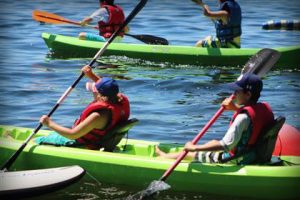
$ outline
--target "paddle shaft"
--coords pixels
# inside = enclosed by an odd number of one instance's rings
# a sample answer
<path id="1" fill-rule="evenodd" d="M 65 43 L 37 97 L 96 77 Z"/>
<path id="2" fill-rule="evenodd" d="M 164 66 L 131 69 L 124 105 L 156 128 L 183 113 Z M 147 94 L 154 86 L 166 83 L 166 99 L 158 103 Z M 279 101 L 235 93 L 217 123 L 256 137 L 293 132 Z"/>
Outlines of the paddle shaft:
<path id="1" fill-rule="evenodd" d="M 225 109 L 224 105 L 223 107 L 222 105 L 217 112 L 215 114 L 209 121 L 202 129 L 198 134 L 192 141 L 192 145 L 193 143 L 195 145 L 202 137 L 206 132 L 213 124 L 223 112 Z M 185 149 L 176 160 L 174 164 L 166 171 L 160 179 L 161 181 L 165 181 L 171 173 L 184 158 L 188 153 L 187 149 L 186 151 Z M 231 99 L 235 99 L 233 98 L 236 96 L 232 95 L 230 97 Z"/>
<path id="2" fill-rule="evenodd" d="M 108 46 L 129 22 L 137 15 L 140 10 L 144 7 L 148 0 L 141 0 L 140 2 L 129 15 L 126 19 L 124 23 L 121 25 L 117 31 L 113 33 L 113 34 L 97 53 L 88 65 L 91 67 L 96 61 L 104 52 Z M 17 158 L 18 156 L 26 146 L 32 137 L 40 130 L 43 125 L 40 123 L 35 129 L 32 133 L 16 152 L 10 158 L 1 168 L 1 170 L 8 170 L 13 163 Z M 57 109 L 64 100 L 71 92 L 76 86 L 79 82 L 84 76 L 84 75 L 83 71 L 81 74 L 74 82 L 64 93 L 57 102 L 56 104 L 48 114 L 47 116 L 50 117 Z"/>

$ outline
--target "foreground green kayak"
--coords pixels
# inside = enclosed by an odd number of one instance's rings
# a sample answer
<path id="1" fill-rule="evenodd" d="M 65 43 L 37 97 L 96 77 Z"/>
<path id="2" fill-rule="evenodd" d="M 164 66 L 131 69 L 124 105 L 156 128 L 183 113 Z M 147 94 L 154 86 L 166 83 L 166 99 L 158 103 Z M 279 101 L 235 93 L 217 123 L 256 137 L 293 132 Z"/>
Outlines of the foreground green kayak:
<path id="1" fill-rule="evenodd" d="M 140 189 L 144 189 L 154 180 L 158 180 L 162 175 L 174 162 L 174 160 L 162 159 L 155 156 L 154 146 L 159 144 L 160 147 L 165 150 L 176 151 L 180 149 L 178 146 L 169 144 L 160 144 L 156 142 L 152 142 L 139 140 L 123 139 L 115 152 L 108 152 L 66 147 L 58 147 L 47 145 L 37 145 L 33 143 L 29 143 L 12 166 L 12 170 L 38 169 L 71 165 L 79 165 L 89 173 L 100 181 L 116 184 L 121 184 L 126 185 Z M 182 161 L 168 179 L 167 183 L 171 185 L 171 189 L 175 191 L 206 193 L 220 195 L 227 195 L 239 197 L 252 197 L 266 199 L 299 199 L 300 177 L 300 156 L 282 156 L 281 159 L 286 160 L 279 165 L 257 166 L 240 166 L 229 164 L 204 164 L 191 162 L 187 160 Z M 20 147 L 23 142 L 31 133 L 32 129 L 4 126 L 0 126 L 0 163 L 2 164 Z M 48 131 L 40 131 L 37 136 L 50 133 Z"/>
<path id="2" fill-rule="evenodd" d="M 157 62 L 168 62 L 178 64 L 187 64 L 203 66 L 230 66 L 232 67 L 244 65 L 249 59 L 249 58 L 260 50 L 259 48 L 226 49 L 200 48 L 190 46 L 154 45 L 139 44 L 119 43 L 111 43 L 103 55 L 108 56 L 113 55 L 152 61 Z M 45 41 L 48 47 L 52 52 L 51 56 L 54 58 L 89 58 L 94 57 L 98 50 L 102 47 L 104 43 L 100 42 L 81 40 L 75 37 L 66 36 L 46 33 L 42 33 L 42 37 Z M 289 47 L 274 48 L 283 54 L 276 65 L 281 68 L 300 69 L 300 46 L 295 46 Z"/>

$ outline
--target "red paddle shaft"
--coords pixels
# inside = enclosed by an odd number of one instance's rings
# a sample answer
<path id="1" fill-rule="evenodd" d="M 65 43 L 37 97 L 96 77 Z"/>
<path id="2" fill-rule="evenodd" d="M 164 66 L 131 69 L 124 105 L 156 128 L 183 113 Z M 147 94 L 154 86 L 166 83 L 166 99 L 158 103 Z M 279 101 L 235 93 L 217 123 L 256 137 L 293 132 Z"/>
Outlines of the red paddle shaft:
<path id="1" fill-rule="evenodd" d="M 222 105 L 220 108 L 210 120 L 203 128 L 198 134 L 192 141 L 192 145 L 193 143 L 195 145 L 202 137 L 206 132 L 213 124 L 223 112 L 225 109 L 226 108 Z M 165 181 L 172 172 L 177 166 L 184 158 L 188 153 L 187 149 L 186 151 L 185 149 L 176 160 L 174 164 L 166 171 L 160 179 L 161 181 Z M 229 97 L 233 100 L 235 97 L 233 94 Z"/>

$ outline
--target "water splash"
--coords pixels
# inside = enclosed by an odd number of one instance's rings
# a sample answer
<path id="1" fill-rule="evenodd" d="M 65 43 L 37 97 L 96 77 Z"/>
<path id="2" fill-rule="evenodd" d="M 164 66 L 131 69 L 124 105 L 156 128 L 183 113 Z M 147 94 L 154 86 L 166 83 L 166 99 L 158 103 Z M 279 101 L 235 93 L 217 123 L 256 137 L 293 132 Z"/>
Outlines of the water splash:
<path id="1" fill-rule="evenodd" d="M 133 195 L 128 196 L 126 199 L 127 200 L 137 200 L 150 199 L 154 196 L 153 195 L 157 194 L 161 191 L 163 191 L 171 188 L 172 187 L 163 181 L 159 181 L 155 180 L 156 181 L 152 181 L 146 190 L 144 190 Z"/>

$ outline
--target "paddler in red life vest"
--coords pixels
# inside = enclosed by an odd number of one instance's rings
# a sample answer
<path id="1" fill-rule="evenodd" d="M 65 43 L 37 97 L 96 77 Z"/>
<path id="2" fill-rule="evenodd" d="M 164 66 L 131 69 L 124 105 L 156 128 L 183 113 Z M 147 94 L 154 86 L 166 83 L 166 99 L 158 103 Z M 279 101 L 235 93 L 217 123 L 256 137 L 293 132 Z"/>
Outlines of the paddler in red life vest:
<path id="1" fill-rule="evenodd" d="M 55 132 L 48 136 L 35 139 L 35 142 L 39 144 L 50 144 L 62 146 L 85 146 L 90 149 L 100 149 L 99 142 L 104 135 L 106 134 L 119 123 L 128 120 L 130 112 L 130 105 L 127 97 L 119 92 L 119 88 L 116 81 L 107 77 L 100 77 L 94 74 L 89 66 L 86 66 L 81 69 L 87 77 L 94 81 L 86 83 L 86 88 L 93 93 L 94 99 L 82 112 L 79 119 L 76 120 L 72 128 L 64 127 L 56 123 L 46 115 L 44 115 L 40 118 L 40 122 Z"/>
<path id="2" fill-rule="evenodd" d="M 208 36 L 203 40 L 199 40 L 196 44 L 197 47 L 218 48 L 240 48 L 240 37 L 242 33 L 241 27 L 241 23 L 242 19 L 241 9 L 238 3 L 234 0 L 219 0 L 220 6 L 218 11 L 211 11 L 209 7 L 200 0 L 192 0 L 203 8 L 203 12 L 205 16 L 209 17 L 214 22 L 216 30 L 216 39 L 212 36 Z"/>
<path id="3" fill-rule="evenodd" d="M 119 6 L 114 4 L 114 0 L 101 0 L 99 1 L 100 5 L 100 8 L 93 13 L 93 14 L 88 17 L 84 18 L 81 22 L 81 25 L 84 26 L 88 24 L 94 20 L 97 20 L 98 22 L 99 31 L 99 35 L 90 33 L 82 32 L 79 35 L 79 39 L 86 40 L 96 41 L 100 41 L 104 42 L 124 23 L 125 19 L 125 15 L 123 9 Z M 126 26 L 114 40 L 114 42 L 121 42 L 124 35 L 129 30 L 127 26 Z"/>
<path id="4" fill-rule="evenodd" d="M 235 103 L 229 98 L 225 99 L 222 103 L 226 110 L 231 110 L 235 111 L 230 126 L 225 135 L 221 140 L 212 140 L 204 144 L 198 145 L 193 145 L 192 142 L 187 142 L 184 147 L 188 152 L 187 157 L 193 159 L 198 162 L 218 163 L 235 155 L 242 155 L 239 153 L 248 152 L 238 159 L 234 160 L 236 164 L 251 164 L 256 162 L 256 153 L 253 151 L 247 151 L 249 148 L 254 146 L 259 135 L 259 134 L 263 133 L 274 124 L 274 116 L 270 106 L 266 103 L 257 103 L 260 96 L 260 93 L 263 87 L 263 83 L 259 77 L 253 74 L 244 74 L 240 79 L 228 85 L 235 91 Z M 162 151 L 156 146 L 156 155 L 163 157 L 176 159 L 181 153 L 166 153 Z"/>

